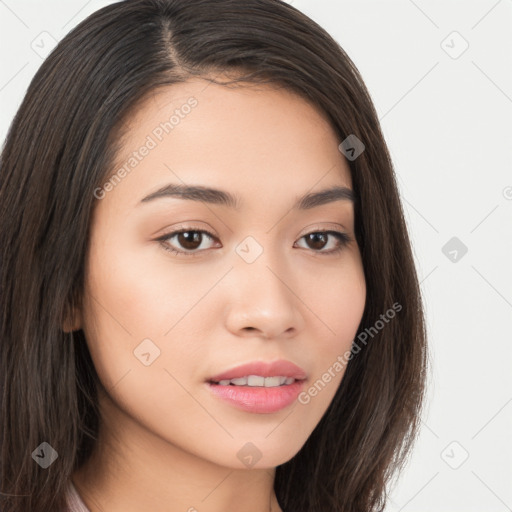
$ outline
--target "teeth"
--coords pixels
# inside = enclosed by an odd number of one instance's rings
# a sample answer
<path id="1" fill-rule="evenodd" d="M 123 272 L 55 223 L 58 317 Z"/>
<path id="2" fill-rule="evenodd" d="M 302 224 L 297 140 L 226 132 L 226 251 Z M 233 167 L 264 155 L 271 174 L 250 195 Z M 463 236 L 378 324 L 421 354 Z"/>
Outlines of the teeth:
<path id="1" fill-rule="evenodd" d="M 231 379 L 229 380 L 227 379 L 219 381 L 218 384 L 224 386 L 231 385 L 257 387 L 275 387 L 292 384 L 296 380 L 290 377 L 278 376 L 266 377 L 254 375 L 250 375 L 245 377 Z"/>
<path id="2" fill-rule="evenodd" d="M 275 387 L 280 386 L 280 377 L 267 377 L 264 379 L 264 383 L 265 387 Z"/>
<path id="3" fill-rule="evenodd" d="M 249 375 L 247 379 L 247 385 L 250 386 L 265 386 L 265 378 L 260 376 L 253 375 Z"/>
<path id="4" fill-rule="evenodd" d="M 231 379 L 231 381 L 229 381 L 235 385 L 244 386 L 248 384 L 248 378 L 246 377 L 243 377 L 239 378 Z"/>

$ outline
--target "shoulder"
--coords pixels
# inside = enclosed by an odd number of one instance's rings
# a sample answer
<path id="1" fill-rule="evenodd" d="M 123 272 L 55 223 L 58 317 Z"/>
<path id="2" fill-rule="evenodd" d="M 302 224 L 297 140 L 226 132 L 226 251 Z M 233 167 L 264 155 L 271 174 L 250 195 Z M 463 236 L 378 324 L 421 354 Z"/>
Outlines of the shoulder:
<path id="1" fill-rule="evenodd" d="M 66 492 L 67 502 L 67 508 L 66 512 L 90 512 L 82 500 L 71 480 L 68 481 L 68 487 Z"/>

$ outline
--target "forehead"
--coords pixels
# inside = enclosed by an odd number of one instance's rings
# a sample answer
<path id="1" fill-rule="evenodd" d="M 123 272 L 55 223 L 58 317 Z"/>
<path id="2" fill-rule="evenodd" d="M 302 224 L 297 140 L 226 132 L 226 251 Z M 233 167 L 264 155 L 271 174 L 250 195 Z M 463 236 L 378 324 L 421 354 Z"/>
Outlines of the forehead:
<path id="1" fill-rule="evenodd" d="M 113 173 L 124 167 L 122 182 L 111 195 L 121 195 L 133 205 L 157 187 L 170 182 L 180 184 L 201 184 L 230 189 L 244 196 L 244 190 L 262 195 L 261 199 L 303 194 L 307 191 L 337 185 L 351 186 L 350 168 L 338 149 L 339 141 L 325 114 L 298 95 L 283 88 L 268 84 L 244 84 L 233 87 L 216 84 L 200 79 L 189 81 L 160 88 L 148 95 L 126 119 L 123 128 L 123 136 Z"/>

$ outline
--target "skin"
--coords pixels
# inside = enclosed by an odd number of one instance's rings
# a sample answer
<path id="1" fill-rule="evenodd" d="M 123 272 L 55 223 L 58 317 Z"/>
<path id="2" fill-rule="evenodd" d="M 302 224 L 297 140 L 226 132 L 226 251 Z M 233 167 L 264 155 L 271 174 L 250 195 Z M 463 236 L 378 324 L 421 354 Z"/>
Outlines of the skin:
<path id="1" fill-rule="evenodd" d="M 345 371 L 339 371 L 308 404 L 297 403 L 275 413 L 259 414 L 242 411 L 214 397 L 204 383 L 208 378 L 245 362 L 287 359 L 307 372 L 306 390 L 352 345 L 365 307 L 366 287 L 359 248 L 354 239 L 354 210 L 352 202 L 343 199 L 305 211 L 290 210 L 297 197 L 335 185 L 353 188 L 348 164 L 338 149 L 340 141 L 325 116 L 302 98 L 284 89 L 265 85 L 230 88 L 196 79 L 155 91 L 130 117 L 117 165 L 122 166 L 156 128 L 193 95 L 199 103 L 127 175 L 99 201 L 93 214 L 83 306 L 64 328 L 84 330 L 91 355 L 104 389 L 100 390 L 101 427 L 96 451 L 88 463 L 71 477 L 90 511 L 127 512 L 145 510 L 172 512 L 281 511 L 273 490 L 275 467 L 289 460 L 299 451 L 331 403 Z M 241 208 L 237 211 L 226 206 L 168 197 L 140 204 L 141 198 L 169 183 L 198 184 L 222 189 L 240 196 Z M 213 232 L 215 240 L 205 235 L 195 245 L 198 256 L 176 255 L 164 250 L 166 244 L 185 251 L 184 239 L 177 236 L 162 243 L 155 239 L 181 227 Z M 344 231 L 353 239 L 336 254 L 320 254 L 339 245 L 333 235 L 315 244 L 303 237 L 309 233 L 324 230 Z M 160 355 L 147 367 L 134 355 L 134 350 L 147 337 L 160 349 Z M 264 251 L 249 265 L 234 249 L 249 235 Z M 261 459 L 249 469 L 236 454 L 249 441 L 261 452 Z"/>

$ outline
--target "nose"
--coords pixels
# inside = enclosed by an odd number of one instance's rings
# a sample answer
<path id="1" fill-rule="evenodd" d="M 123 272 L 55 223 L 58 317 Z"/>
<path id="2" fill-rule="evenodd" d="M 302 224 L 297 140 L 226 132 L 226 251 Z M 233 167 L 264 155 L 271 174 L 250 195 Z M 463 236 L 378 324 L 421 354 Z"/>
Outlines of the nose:
<path id="1" fill-rule="evenodd" d="M 227 312 L 225 320 L 227 329 L 235 335 L 245 337 L 253 337 L 258 335 L 268 339 L 293 337 L 303 329 L 304 321 L 301 309 L 304 305 L 297 290 L 299 281 L 290 269 L 286 269 L 285 265 L 278 263 L 277 258 L 271 258 L 269 253 L 264 252 L 257 260 L 250 264 L 243 261 L 237 261 L 233 269 L 230 273 L 229 282 L 230 291 L 227 295 Z"/>

